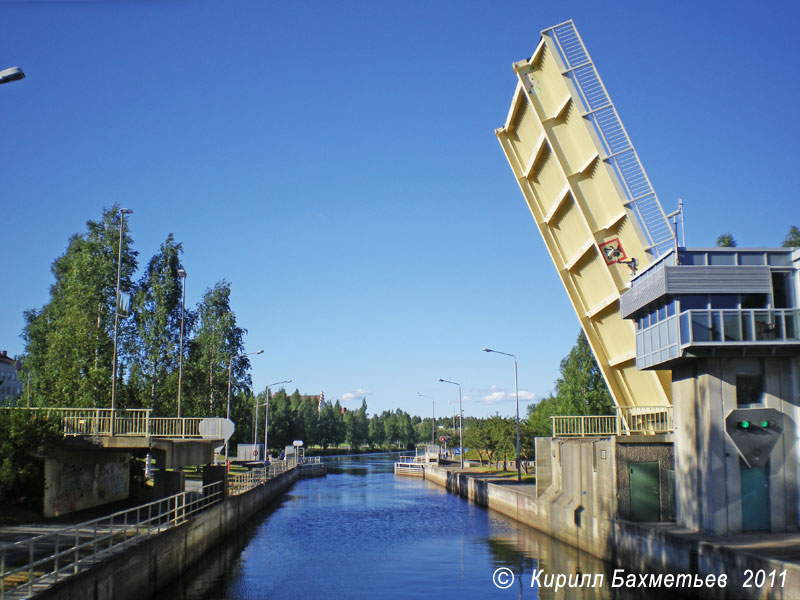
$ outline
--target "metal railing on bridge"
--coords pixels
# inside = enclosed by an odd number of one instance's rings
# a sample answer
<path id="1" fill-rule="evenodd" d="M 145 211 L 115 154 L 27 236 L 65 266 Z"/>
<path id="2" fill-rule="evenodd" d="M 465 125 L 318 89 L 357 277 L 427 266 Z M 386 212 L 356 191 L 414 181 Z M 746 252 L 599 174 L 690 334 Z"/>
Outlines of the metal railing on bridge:
<path id="1" fill-rule="evenodd" d="M 15 408 L 7 410 L 26 410 L 38 414 L 51 415 L 61 419 L 63 423 L 63 432 L 65 436 L 107 436 L 171 438 L 175 439 L 198 438 L 209 436 L 223 438 L 222 426 L 220 422 L 216 424 L 218 432 L 200 432 L 200 423 L 205 419 L 198 417 L 179 418 L 171 417 L 152 417 L 152 409 L 120 409 L 114 410 L 107 408 L 47 408 Z"/>
<path id="2" fill-rule="evenodd" d="M 602 436 L 641 435 L 650 435 L 671 433 L 674 429 L 673 412 L 673 406 L 638 406 L 634 407 L 617 407 L 615 415 L 563 416 L 551 416 L 552 437 L 579 437 Z"/>

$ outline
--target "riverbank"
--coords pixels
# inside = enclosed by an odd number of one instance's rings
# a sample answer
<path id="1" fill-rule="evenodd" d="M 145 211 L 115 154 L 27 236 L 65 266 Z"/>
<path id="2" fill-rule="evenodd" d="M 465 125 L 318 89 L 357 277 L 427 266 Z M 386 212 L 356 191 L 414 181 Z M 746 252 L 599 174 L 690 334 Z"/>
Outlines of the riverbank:
<path id="1" fill-rule="evenodd" d="M 641 523 L 622 520 L 602 520 L 559 498 L 537 494 L 536 484 L 522 484 L 463 469 L 425 465 L 425 478 L 477 504 L 496 511 L 623 569 L 626 575 L 633 572 L 650 577 L 668 573 L 701 582 L 700 587 L 692 587 L 691 592 L 707 598 L 776 599 L 800 599 L 800 533 L 776 534 L 751 534 L 726 537 L 708 536 L 680 528 L 671 523 Z M 725 576 L 725 585 L 718 585 L 721 576 Z M 707 585 L 711 575 L 716 583 Z"/>

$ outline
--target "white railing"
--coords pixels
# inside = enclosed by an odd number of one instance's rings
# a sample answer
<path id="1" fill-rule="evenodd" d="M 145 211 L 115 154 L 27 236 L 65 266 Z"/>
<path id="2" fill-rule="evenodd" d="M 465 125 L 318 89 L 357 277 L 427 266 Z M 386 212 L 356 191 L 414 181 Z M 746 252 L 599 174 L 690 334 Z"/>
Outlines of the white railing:
<path id="1" fill-rule="evenodd" d="M 104 517 L 78 524 L 65 527 L 56 531 L 0 547 L 0 599 L 13 598 L 26 598 L 43 589 L 92 566 L 116 552 L 160 532 L 185 522 L 189 517 L 224 499 L 223 482 L 216 482 L 203 487 L 200 491 L 184 492 Z"/>
<path id="2" fill-rule="evenodd" d="M 6 410 L 26 410 L 38 415 L 54 416 L 61 419 L 63 424 L 63 432 L 65 436 L 103 436 L 178 438 L 201 438 L 200 423 L 205 419 L 196 417 L 181 418 L 163 417 L 152 417 L 152 409 L 120 409 L 113 411 L 107 408 L 10 408 Z M 218 438 L 223 438 L 220 424 Z"/>
<path id="3" fill-rule="evenodd" d="M 673 406 L 640 406 L 636 407 L 617 407 L 615 415 L 563 416 L 551 416 L 552 437 L 576 437 L 634 435 L 651 435 L 669 433 L 674 430 L 673 411 Z"/>
<path id="4" fill-rule="evenodd" d="M 289 458 L 282 461 L 271 462 L 268 467 L 255 468 L 249 471 L 242 473 L 229 474 L 228 479 L 228 493 L 232 495 L 238 495 L 246 492 L 265 483 L 266 481 L 294 468 L 297 464 L 294 458 Z"/>

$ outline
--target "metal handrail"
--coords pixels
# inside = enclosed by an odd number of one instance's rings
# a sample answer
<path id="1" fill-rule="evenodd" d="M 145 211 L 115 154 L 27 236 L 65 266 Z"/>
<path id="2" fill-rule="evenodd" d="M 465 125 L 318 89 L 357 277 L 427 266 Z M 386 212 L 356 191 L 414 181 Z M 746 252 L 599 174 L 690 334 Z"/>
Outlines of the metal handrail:
<path id="1" fill-rule="evenodd" d="M 635 407 L 617 407 L 615 415 L 595 415 L 579 416 L 569 415 L 551 416 L 552 437 L 579 437 L 602 436 L 615 436 L 637 434 L 651 435 L 669 433 L 674 430 L 673 406 L 637 406 Z"/>
<path id="2" fill-rule="evenodd" d="M 199 417 L 176 418 L 172 417 L 152 417 L 152 409 L 123 409 L 113 410 L 108 408 L 14 407 L 7 407 L 7 410 L 24 410 L 47 415 L 54 415 L 62 420 L 64 436 L 106 436 L 176 438 L 202 438 L 200 431 L 200 423 L 204 419 Z M 223 437 L 220 431 L 219 438 Z"/>
<path id="3" fill-rule="evenodd" d="M 157 533 L 185 522 L 187 518 L 224 500 L 223 482 L 217 482 L 204 486 L 200 491 L 183 492 L 104 517 L 65 527 L 54 532 L 44 534 L 0 547 L 0 599 L 26 597 L 33 595 L 35 586 L 42 587 L 57 583 L 59 579 L 76 574 L 119 550 Z M 29 557 L 26 563 L 8 568 L 8 555 L 22 551 Z M 10 588 L 8 583 L 17 574 L 26 580 Z M 45 545 L 45 555 L 36 548 Z"/>

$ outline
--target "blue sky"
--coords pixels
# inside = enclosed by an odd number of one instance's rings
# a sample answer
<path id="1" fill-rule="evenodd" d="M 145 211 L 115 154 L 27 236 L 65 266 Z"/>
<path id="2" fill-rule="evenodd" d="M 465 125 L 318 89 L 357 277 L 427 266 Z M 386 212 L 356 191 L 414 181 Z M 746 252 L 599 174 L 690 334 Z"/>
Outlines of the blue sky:
<path id="1" fill-rule="evenodd" d="M 741 246 L 779 246 L 791 224 L 800 225 L 796 155 L 800 126 L 795 116 L 800 48 L 797 7 L 775 3 L 380 2 L 154 1 L 0 1 L 0 68 L 21 65 L 28 78 L 0 88 L 4 263 L 1 282 L 0 348 L 21 353 L 22 311 L 47 302 L 51 262 L 64 251 L 69 237 L 115 202 L 135 210 L 129 221 L 142 266 L 171 231 L 184 246 L 188 305 L 195 305 L 206 288 L 224 278 L 231 281 L 237 321 L 248 330 L 247 350 L 266 349 L 252 361 L 255 388 L 291 377 L 303 393 L 320 393 L 354 407 L 365 395 L 371 412 L 397 408 L 428 416 L 434 396 L 437 413 L 450 415 L 459 392 L 438 378 L 461 382 L 466 415 L 513 414 L 513 364 L 510 358 L 480 352 L 484 345 L 518 355 L 522 406 L 552 390 L 560 361 L 573 344 L 580 327 L 493 132 L 504 123 L 515 84 L 511 63 L 532 54 L 542 29 L 573 17 L 667 212 L 685 199 L 687 245 L 711 246 L 720 233 L 731 231 Z"/>

